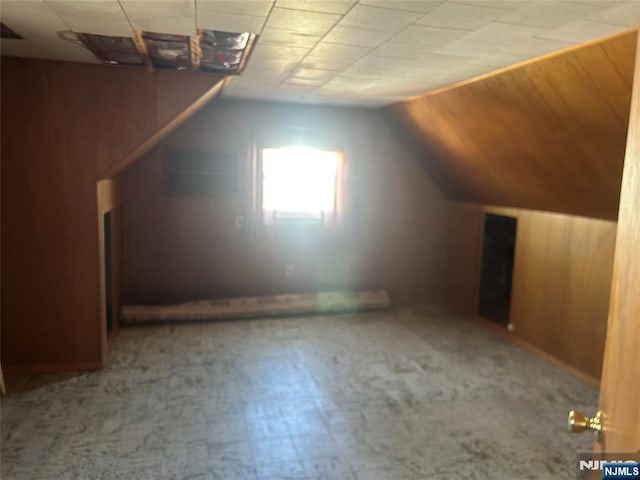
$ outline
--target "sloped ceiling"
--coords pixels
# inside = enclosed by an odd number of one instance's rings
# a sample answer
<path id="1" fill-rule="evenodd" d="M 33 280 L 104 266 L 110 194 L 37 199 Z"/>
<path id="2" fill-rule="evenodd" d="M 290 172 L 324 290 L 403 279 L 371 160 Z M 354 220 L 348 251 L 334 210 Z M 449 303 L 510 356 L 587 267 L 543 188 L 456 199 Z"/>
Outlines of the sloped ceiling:
<path id="1" fill-rule="evenodd" d="M 383 113 L 392 126 L 419 158 L 451 200 L 552 211 L 609 219 L 615 219 L 617 214 L 630 104 L 637 32 L 633 30 L 496 73 L 465 84 L 435 92 L 385 108 Z"/>

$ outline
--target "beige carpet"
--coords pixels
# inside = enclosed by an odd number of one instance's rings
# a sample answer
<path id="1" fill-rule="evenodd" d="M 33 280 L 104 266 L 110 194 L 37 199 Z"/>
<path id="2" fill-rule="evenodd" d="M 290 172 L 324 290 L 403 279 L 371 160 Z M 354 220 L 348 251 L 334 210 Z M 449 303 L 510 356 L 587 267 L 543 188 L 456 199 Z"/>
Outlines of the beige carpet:
<path id="1" fill-rule="evenodd" d="M 371 313 L 128 328 L 117 338 L 106 370 L 56 381 L 27 379 L 25 391 L 2 399 L 1 479 L 170 479 L 281 480 L 568 479 L 575 479 L 575 449 L 590 446 L 591 436 L 572 436 L 564 431 L 567 409 L 595 411 L 597 392 L 557 368 L 478 325 L 434 308 Z"/>

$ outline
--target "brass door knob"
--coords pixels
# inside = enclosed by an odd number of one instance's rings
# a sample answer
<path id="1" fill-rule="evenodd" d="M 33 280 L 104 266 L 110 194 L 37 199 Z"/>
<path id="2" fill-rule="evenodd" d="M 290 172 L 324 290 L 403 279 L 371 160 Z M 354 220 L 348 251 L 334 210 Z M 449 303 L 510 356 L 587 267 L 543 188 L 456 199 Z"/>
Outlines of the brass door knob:
<path id="1" fill-rule="evenodd" d="M 603 426 L 602 412 L 598 411 L 595 417 L 588 417 L 571 409 L 568 414 L 568 430 L 572 433 L 580 433 L 588 430 L 592 431 L 598 435 L 602 434 Z"/>

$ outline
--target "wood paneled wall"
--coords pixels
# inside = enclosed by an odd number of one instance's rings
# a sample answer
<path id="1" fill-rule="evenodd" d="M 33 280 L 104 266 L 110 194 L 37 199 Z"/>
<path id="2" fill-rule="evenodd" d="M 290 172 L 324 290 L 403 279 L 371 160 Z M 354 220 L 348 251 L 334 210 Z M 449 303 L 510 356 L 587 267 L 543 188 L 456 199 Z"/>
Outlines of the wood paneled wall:
<path id="1" fill-rule="evenodd" d="M 5 369 L 40 370 L 63 370 L 100 367 L 103 358 L 105 339 L 100 299 L 101 289 L 97 180 L 129 153 L 151 136 L 168 119 L 179 114 L 216 84 L 219 78 L 187 75 L 177 79 L 185 72 L 149 72 L 133 69 L 2 57 L 1 119 L 2 137 L 2 364 Z M 183 92 L 173 95 L 177 84 L 191 94 L 190 98 Z"/>
<path id="2" fill-rule="evenodd" d="M 236 155 L 246 176 L 247 148 L 254 141 L 266 146 L 290 127 L 302 126 L 314 130 L 314 136 L 348 151 L 352 228 L 346 236 L 324 237 L 299 230 L 260 238 L 251 237 L 235 227 L 235 216 L 246 214 L 247 189 L 232 197 L 181 197 L 166 193 L 162 149 L 157 150 L 123 172 L 125 225 L 125 294 L 127 303 L 162 303 L 216 297 L 339 288 L 387 288 L 396 303 L 429 301 L 440 302 L 446 225 L 446 200 L 415 160 L 409 155 L 375 112 L 355 109 L 289 106 L 270 103 L 217 100 L 168 138 L 165 144 L 200 151 Z M 293 265 L 295 273 L 293 280 L 284 277 L 285 265 Z"/>
<path id="3" fill-rule="evenodd" d="M 600 377 L 608 311 L 616 231 L 616 222 L 566 215 L 516 209 L 511 209 L 505 213 L 518 219 L 510 317 L 515 336 L 595 379 Z M 452 204 L 450 211 L 449 270 L 449 306 L 471 317 L 478 314 L 477 294 L 479 286 L 479 273 L 482 248 L 482 233 L 485 208 L 480 206 Z"/>
<path id="4" fill-rule="evenodd" d="M 632 31 L 557 54 L 469 82 L 388 107 L 384 113 L 414 151 L 420 152 L 423 163 L 437 183 L 452 200 L 574 214 L 607 219 L 616 219 L 632 86 L 636 32 Z"/>

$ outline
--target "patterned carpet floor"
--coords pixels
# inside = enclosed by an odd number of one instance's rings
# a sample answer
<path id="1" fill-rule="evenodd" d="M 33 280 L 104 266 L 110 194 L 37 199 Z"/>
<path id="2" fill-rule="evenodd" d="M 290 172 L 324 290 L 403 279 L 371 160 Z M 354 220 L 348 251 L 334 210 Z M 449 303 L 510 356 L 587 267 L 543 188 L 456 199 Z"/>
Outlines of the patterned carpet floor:
<path id="1" fill-rule="evenodd" d="M 567 409 L 574 408 L 590 413 L 597 408 L 597 391 L 554 366 L 487 329 L 440 309 L 427 307 L 367 313 L 124 328 L 114 344 L 105 370 L 75 376 L 19 378 L 21 389 L 2 398 L 1 479 L 123 479 L 274 480 L 575 479 L 575 449 L 590 448 L 591 435 L 573 436 L 565 432 Z"/>

